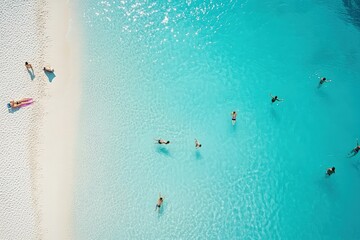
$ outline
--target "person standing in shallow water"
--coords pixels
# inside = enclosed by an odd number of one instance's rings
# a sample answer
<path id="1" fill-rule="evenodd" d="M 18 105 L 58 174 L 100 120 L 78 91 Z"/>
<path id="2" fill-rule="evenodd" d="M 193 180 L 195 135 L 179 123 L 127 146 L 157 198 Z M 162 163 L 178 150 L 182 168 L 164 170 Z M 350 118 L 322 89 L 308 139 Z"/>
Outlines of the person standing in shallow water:
<path id="1" fill-rule="evenodd" d="M 161 193 L 159 193 L 159 198 L 156 205 L 155 210 L 156 211 L 157 209 L 159 213 L 161 207 L 163 203 L 164 198 L 161 196 Z"/>
<path id="2" fill-rule="evenodd" d="M 283 101 L 283 99 L 279 99 L 278 96 L 272 96 L 270 93 L 270 95 L 272 99 L 272 101 L 271 99 L 272 103 L 276 102 L 277 101 Z"/>
<path id="3" fill-rule="evenodd" d="M 235 125 L 236 121 L 237 114 L 236 111 L 234 111 L 231 113 L 232 117 L 232 125 Z"/>
<path id="4" fill-rule="evenodd" d="M 353 149 L 352 149 L 348 155 L 350 155 L 347 157 L 353 157 L 353 156 L 357 155 L 360 150 L 360 148 L 359 143 L 357 138 L 357 146 Z"/>
<path id="5" fill-rule="evenodd" d="M 330 167 L 332 168 L 328 168 L 326 172 L 327 175 L 330 176 L 335 173 L 335 167 Z"/>

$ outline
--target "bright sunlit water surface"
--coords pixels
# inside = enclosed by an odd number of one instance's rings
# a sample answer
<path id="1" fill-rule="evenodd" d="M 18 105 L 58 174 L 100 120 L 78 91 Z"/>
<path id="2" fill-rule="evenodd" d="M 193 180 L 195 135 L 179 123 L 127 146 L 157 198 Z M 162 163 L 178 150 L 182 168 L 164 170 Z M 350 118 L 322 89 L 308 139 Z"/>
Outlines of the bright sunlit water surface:
<path id="1" fill-rule="evenodd" d="M 359 91 L 360 87 L 360 31 L 356 1 L 291 0 L 287 1 L 275 0 L 179 1 L 171 0 L 115 1 L 81 0 L 77 7 L 85 31 L 83 62 L 84 67 L 82 101 L 77 167 L 75 223 L 77 239 L 331 239 L 360 239 L 360 154 L 352 158 L 346 158 L 349 151 L 356 146 L 356 138 L 360 137 Z M 159 214 L 154 211 L 159 192 L 165 197 L 164 205 Z M 156 138 L 170 140 L 172 144 L 162 147 L 153 143 Z M 239 113 L 236 125 L 232 127 L 230 114 L 234 109 Z M 270 93 L 284 99 L 280 104 L 271 104 Z M 323 76 L 333 81 L 318 88 L 319 77 Z M 333 165 L 337 173 L 326 179 L 325 171 Z M 204 145 L 198 151 L 194 146 L 195 137 Z"/>

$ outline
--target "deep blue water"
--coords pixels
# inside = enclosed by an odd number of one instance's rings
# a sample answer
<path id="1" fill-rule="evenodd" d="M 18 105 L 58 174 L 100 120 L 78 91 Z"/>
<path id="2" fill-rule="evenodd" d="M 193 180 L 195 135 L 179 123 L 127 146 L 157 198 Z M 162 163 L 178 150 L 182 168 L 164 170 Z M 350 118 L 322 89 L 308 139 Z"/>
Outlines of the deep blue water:
<path id="1" fill-rule="evenodd" d="M 101 1 L 81 0 L 78 6 L 84 33 L 84 64 L 80 140 L 78 149 L 75 222 L 77 239 L 360 239 L 360 155 L 347 159 L 347 153 L 356 146 L 356 138 L 360 138 L 360 117 L 359 108 L 360 30 L 344 1 L 297 0 L 283 1 L 266 0 L 240 1 Z M 166 200 L 160 214 L 153 211 L 160 191 Z M 154 144 L 156 138 L 169 139 L 172 143 L 164 147 Z M 336 166 L 336 173 L 327 179 L 324 175 L 327 168 Z M 232 127 L 230 114 L 235 109 L 238 113 L 238 121 Z M 333 81 L 318 88 L 319 77 L 323 76 Z M 276 95 L 285 100 L 277 104 L 272 104 L 269 94 Z M 194 137 L 204 145 L 197 151 L 194 146 Z"/>

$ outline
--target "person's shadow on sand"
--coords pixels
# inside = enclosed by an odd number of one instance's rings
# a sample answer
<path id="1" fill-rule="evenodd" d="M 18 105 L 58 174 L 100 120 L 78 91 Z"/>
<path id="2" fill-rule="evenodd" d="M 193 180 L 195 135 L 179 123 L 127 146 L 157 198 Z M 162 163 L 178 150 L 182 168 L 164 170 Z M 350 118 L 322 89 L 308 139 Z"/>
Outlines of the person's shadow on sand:
<path id="1" fill-rule="evenodd" d="M 44 70 L 44 72 L 48 78 L 50 83 L 51 83 L 56 76 L 54 72 L 51 72 Z"/>
<path id="2" fill-rule="evenodd" d="M 27 70 L 30 76 L 31 80 L 34 80 L 35 76 L 34 71 L 29 69 Z"/>
<path id="3" fill-rule="evenodd" d="M 9 113 L 14 113 L 20 109 L 19 107 L 15 108 L 12 108 L 10 105 L 10 103 L 8 103 L 7 106 Z"/>

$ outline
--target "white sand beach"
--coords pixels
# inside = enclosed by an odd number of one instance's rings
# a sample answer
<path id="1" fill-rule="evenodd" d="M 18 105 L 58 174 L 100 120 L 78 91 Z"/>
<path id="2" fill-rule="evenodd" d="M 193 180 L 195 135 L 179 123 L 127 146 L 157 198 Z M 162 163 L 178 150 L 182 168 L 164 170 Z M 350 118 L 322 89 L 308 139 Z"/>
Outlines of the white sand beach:
<path id="1" fill-rule="evenodd" d="M 73 196 L 74 162 L 78 114 L 80 103 L 79 55 L 80 55 L 78 36 L 79 30 L 71 16 L 72 8 L 64 1 L 46 1 L 42 0 L 22 1 L 16 1 L 5 0 L 0 6 L 0 23 L 1 27 L 0 50 L 1 55 L 0 70 L 1 75 L 0 88 L 0 100 L 2 104 L 0 111 L 1 132 L 0 153 L 0 239 L 73 239 Z M 30 105 L 10 112 L 6 105 L 12 99 L 17 100 L 26 97 L 33 98 L 35 102 Z M 35 76 L 30 75 L 24 66 L 26 60 L 33 66 Z M 54 74 L 47 74 L 41 69 L 47 65 L 52 66 L 55 70 Z"/>

